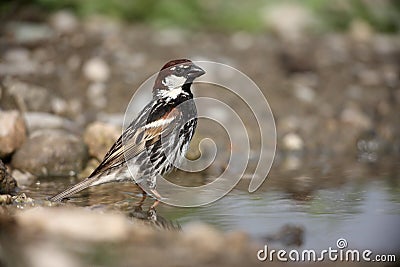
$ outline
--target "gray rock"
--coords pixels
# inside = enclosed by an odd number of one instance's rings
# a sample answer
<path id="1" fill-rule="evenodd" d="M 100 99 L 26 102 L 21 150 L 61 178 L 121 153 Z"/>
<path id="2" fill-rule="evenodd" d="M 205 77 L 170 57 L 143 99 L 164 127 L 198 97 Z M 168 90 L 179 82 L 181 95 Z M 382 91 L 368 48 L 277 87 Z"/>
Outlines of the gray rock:
<path id="1" fill-rule="evenodd" d="M 11 154 L 23 144 L 26 139 L 26 128 L 25 123 L 21 114 L 17 111 L 0 111 L 0 157 L 2 158 L 7 156 Z"/>
<path id="2" fill-rule="evenodd" d="M 34 133 L 13 156 L 12 161 L 12 165 L 17 169 L 29 172 L 36 176 L 66 176 L 75 175 L 83 169 L 87 159 L 87 150 L 82 140 L 75 135 L 69 133 L 61 130 L 41 130 Z"/>
<path id="3" fill-rule="evenodd" d="M 9 194 L 15 192 L 16 186 L 17 188 L 17 184 L 14 178 L 8 172 L 6 167 L 0 159 L 0 194 Z"/>
<path id="4" fill-rule="evenodd" d="M 23 44 L 32 44 L 48 40 L 52 38 L 54 34 L 51 28 L 45 24 L 17 22 L 13 22 L 6 25 L 6 31 L 8 35 L 13 37 L 16 42 Z"/>
<path id="5" fill-rule="evenodd" d="M 39 72 L 40 68 L 38 68 L 38 63 L 32 59 L 30 53 L 27 49 L 19 48 L 11 48 L 6 51 L 4 55 L 4 60 L 1 60 L 0 65 L 0 74 L 5 75 L 25 75 Z"/>
<path id="6" fill-rule="evenodd" d="M 75 122 L 70 120 L 53 114 L 42 112 L 27 112 L 24 116 L 29 132 L 32 133 L 37 130 L 46 129 L 63 129 L 68 131 L 72 133 L 80 133 L 80 128 Z"/>
<path id="7" fill-rule="evenodd" d="M 27 186 L 31 185 L 37 180 L 35 176 L 28 172 L 22 172 L 19 170 L 16 169 L 12 171 L 12 177 L 15 179 L 19 186 Z"/>
<path id="8" fill-rule="evenodd" d="M 112 125 L 100 122 L 94 122 L 87 127 L 84 134 L 84 141 L 87 145 L 89 150 L 89 154 L 97 159 L 102 160 L 104 156 L 121 134 L 121 130 L 119 127 Z"/>
<path id="9" fill-rule="evenodd" d="M 87 93 L 87 97 L 90 103 L 96 108 L 101 109 L 107 106 L 107 99 L 105 94 L 106 92 L 106 85 L 103 83 L 92 83 L 88 88 Z"/>
<path id="10" fill-rule="evenodd" d="M 41 111 L 50 112 L 52 108 L 51 103 L 52 95 L 49 90 L 43 87 L 38 86 L 26 83 L 12 78 L 8 78 L 3 81 L 3 92 L 2 97 L 0 100 L 0 104 L 3 108 L 8 109 L 16 108 L 21 109 L 28 111 Z"/>
<path id="11" fill-rule="evenodd" d="M 343 122 L 353 126 L 356 128 L 360 129 L 367 130 L 371 128 L 373 124 L 372 120 L 360 109 L 357 105 L 349 104 L 342 112 L 340 117 Z"/>

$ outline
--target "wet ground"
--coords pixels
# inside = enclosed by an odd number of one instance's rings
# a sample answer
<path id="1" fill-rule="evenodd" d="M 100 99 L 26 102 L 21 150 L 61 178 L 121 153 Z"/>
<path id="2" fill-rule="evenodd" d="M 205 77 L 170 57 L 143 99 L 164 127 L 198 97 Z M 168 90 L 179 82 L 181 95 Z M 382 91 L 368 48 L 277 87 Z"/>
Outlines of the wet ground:
<path id="1" fill-rule="evenodd" d="M 345 238 L 351 248 L 370 249 L 375 253 L 400 253 L 400 234 L 398 227 L 400 220 L 400 125 L 398 121 L 400 102 L 400 39 L 398 35 L 382 35 L 374 32 L 313 35 L 295 42 L 264 34 L 255 36 L 244 33 L 223 34 L 219 33 L 194 33 L 176 29 L 156 30 L 140 25 L 125 25 L 112 21 L 97 18 L 79 22 L 67 31 L 46 22 L 21 24 L 11 21 L 2 26 L 0 76 L 3 85 L 0 99 L 1 109 L 19 109 L 27 112 L 38 111 L 54 114 L 72 120 L 73 127 L 63 125 L 79 135 L 91 121 L 106 121 L 112 124 L 120 124 L 122 116 L 135 89 L 169 59 L 184 57 L 202 60 L 212 60 L 231 65 L 245 73 L 257 83 L 270 104 L 276 122 L 278 143 L 275 160 L 268 178 L 259 190 L 251 194 L 247 192 L 248 180 L 244 180 L 224 198 L 207 206 L 195 208 L 180 208 L 159 204 L 154 212 L 168 225 L 180 225 L 184 231 L 186 226 L 198 221 L 208 223 L 225 233 L 240 231 L 247 233 L 256 244 L 272 243 L 275 247 L 314 249 L 320 250 L 336 246 L 336 239 Z M 84 210 L 116 211 L 144 216 L 136 207 L 140 192 L 135 185 L 103 185 L 86 191 L 61 206 L 88 207 Z M 31 184 L 20 187 L 25 194 L 34 200 L 34 206 L 48 206 L 46 198 L 77 181 L 77 177 L 41 177 Z M 201 174 L 174 173 L 170 176 L 172 181 L 190 186 L 207 184 L 224 165 L 223 159 Z M 24 104 L 10 98 L 7 92 L 10 79 L 42 87 L 45 97 L 39 98 L 22 97 Z M 285 237 L 270 241 L 286 224 L 296 229 L 287 233 L 297 242 L 286 242 Z M 200 123 L 198 137 L 210 136 L 220 144 L 223 136 L 214 134 Z M 30 205 L 8 205 L 11 214 L 21 209 L 29 209 Z M 245 112 L 234 98 L 227 97 L 226 102 Z M 250 132 L 252 149 L 257 147 L 257 134 Z M 94 74 L 84 68 L 95 58 Z M 149 199 L 142 205 L 145 212 L 152 204 L 153 200 Z M 254 168 L 255 162 L 250 160 L 246 178 Z M 11 158 L 6 158 L 6 162 L 12 170 Z M 26 34 L 26 27 L 35 34 Z M 225 97 L 215 91 L 215 97 Z M 41 99 L 41 105 L 33 105 Z M 252 125 L 251 118 L 246 126 Z"/>

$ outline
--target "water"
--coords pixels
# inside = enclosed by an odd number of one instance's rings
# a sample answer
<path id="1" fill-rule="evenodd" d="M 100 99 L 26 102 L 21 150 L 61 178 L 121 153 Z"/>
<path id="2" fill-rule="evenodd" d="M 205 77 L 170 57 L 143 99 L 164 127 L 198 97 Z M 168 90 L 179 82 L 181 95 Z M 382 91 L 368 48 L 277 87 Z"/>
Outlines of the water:
<path id="1" fill-rule="evenodd" d="M 348 241 L 348 248 L 369 249 L 375 252 L 389 252 L 398 253 L 400 246 L 400 234 L 398 230 L 400 223 L 400 202 L 398 186 L 391 184 L 390 180 L 376 179 L 366 179 L 355 181 L 348 181 L 338 186 L 316 189 L 305 200 L 299 200 L 284 190 L 272 186 L 273 181 L 266 180 L 261 189 L 252 194 L 240 188 L 245 186 L 239 186 L 222 199 L 206 206 L 194 208 L 179 208 L 161 204 L 156 207 L 157 216 L 175 224 L 179 224 L 184 228 L 188 223 L 199 221 L 208 223 L 223 231 L 240 230 L 247 232 L 253 238 L 262 244 L 267 243 L 266 237 L 279 231 L 283 225 L 289 224 L 298 226 L 304 229 L 303 239 L 300 248 L 322 250 L 330 247 L 335 248 L 337 239 L 344 238 Z M 133 210 L 140 197 L 140 190 L 132 184 L 111 184 L 96 187 L 82 193 L 68 202 L 74 205 L 87 206 L 94 208 L 109 208 L 127 211 Z M 42 199 L 56 192 L 72 182 L 68 179 L 57 179 L 52 182 L 46 181 L 36 184 L 25 190 L 31 197 Z M 152 204 L 153 200 L 148 198 L 143 206 L 144 211 Z M 279 243 L 275 246 L 286 247 Z"/>

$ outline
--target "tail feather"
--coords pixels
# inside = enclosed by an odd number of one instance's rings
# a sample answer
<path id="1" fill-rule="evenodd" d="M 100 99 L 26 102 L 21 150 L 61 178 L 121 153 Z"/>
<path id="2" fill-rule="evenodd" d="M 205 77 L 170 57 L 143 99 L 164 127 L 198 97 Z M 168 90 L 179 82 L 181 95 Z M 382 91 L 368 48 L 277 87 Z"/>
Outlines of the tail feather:
<path id="1" fill-rule="evenodd" d="M 49 198 L 50 201 L 57 202 L 61 201 L 66 198 L 87 188 L 91 186 L 98 179 L 93 179 L 93 177 L 89 177 L 91 178 L 87 178 L 80 182 L 55 195 Z"/>

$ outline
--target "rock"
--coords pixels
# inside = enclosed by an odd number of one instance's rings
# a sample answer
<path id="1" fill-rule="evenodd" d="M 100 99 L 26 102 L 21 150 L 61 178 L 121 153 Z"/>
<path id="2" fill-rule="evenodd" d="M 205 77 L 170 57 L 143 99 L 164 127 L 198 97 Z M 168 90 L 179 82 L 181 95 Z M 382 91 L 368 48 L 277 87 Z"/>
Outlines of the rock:
<path id="1" fill-rule="evenodd" d="M 61 130 L 43 130 L 34 132 L 17 152 L 13 155 L 12 164 L 16 169 L 29 172 L 36 176 L 66 176 L 75 175 L 83 169 L 87 159 L 87 152 L 86 147 L 80 138 L 75 135 L 69 133 Z"/>
<path id="2" fill-rule="evenodd" d="M 372 40 L 373 35 L 373 31 L 371 27 L 366 21 L 358 19 L 356 19 L 351 22 L 350 27 L 350 34 L 353 39 L 358 42 L 368 42 Z"/>
<path id="3" fill-rule="evenodd" d="M 269 242 L 279 242 L 283 244 L 285 246 L 301 246 L 304 242 L 304 227 L 295 225 L 287 224 L 286 224 L 276 233 L 272 235 L 267 236 L 266 239 Z"/>
<path id="4" fill-rule="evenodd" d="M 13 197 L 13 201 L 17 204 L 33 204 L 34 202 L 32 198 L 28 197 L 27 197 L 25 193 L 23 193 Z"/>
<path id="5" fill-rule="evenodd" d="M 25 142 L 26 138 L 26 128 L 25 123 L 21 115 L 18 111 L 0 111 L 0 158 L 4 158 L 12 153 L 17 149 Z"/>
<path id="6" fill-rule="evenodd" d="M 286 149 L 290 151 L 295 150 L 302 150 L 304 147 L 304 143 L 302 139 L 298 134 L 294 133 L 289 133 L 285 135 L 282 140 L 283 146 Z"/>
<path id="7" fill-rule="evenodd" d="M 186 226 L 184 230 L 185 233 L 183 237 L 183 242 L 192 247 L 196 247 L 198 251 L 201 251 L 201 254 L 208 255 L 209 258 L 214 254 L 218 253 L 222 249 L 224 245 L 223 235 L 215 229 L 208 225 L 200 223 L 193 223 Z"/>
<path id="8" fill-rule="evenodd" d="M 121 130 L 119 127 L 101 122 L 94 122 L 87 127 L 84 133 L 84 137 L 83 138 L 88 147 L 90 156 L 92 156 L 100 160 L 102 160 L 105 155 L 111 147 L 121 134 Z"/>
<path id="9" fill-rule="evenodd" d="M 155 44 L 162 46 L 172 46 L 179 45 L 186 42 L 185 33 L 184 31 L 178 28 L 165 28 L 163 29 L 155 32 L 154 35 L 153 40 Z"/>
<path id="10" fill-rule="evenodd" d="M 90 59 L 86 62 L 85 63 L 83 67 L 83 72 L 86 78 L 94 82 L 104 82 L 108 80 L 110 75 L 110 69 L 106 62 L 102 59 L 98 57 L 95 57 Z"/>
<path id="11" fill-rule="evenodd" d="M 7 194 L 14 193 L 17 186 L 17 184 L 13 177 L 9 174 L 6 167 L 0 159 L 0 194 Z"/>
<path id="12" fill-rule="evenodd" d="M 316 95 L 313 89 L 309 87 L 298 84 L 295 84 L 294 87 L 294 95 L 300 100 L 307 103 L 313 103 L 313 102 L 315 99 Z"/>
<path id="13" fill-rule="evenodd" d="M 104 83 L 91 83 L 87 91 L 87 97 L 90 103 L 95 107 L 99 109 L 106 107 L 107 103 L 107 99 L 105 95 L 106 89 L 106 87 Z"/>
<path id="14" fill-rule="evenodd" d="M 125 115 L 124 113 L 116 113 L 112 114 L 103 112 L 99 112 L 96 117 L 97 120 L 101 122 L 103 122 L 107 124 L 111 124 L 122 128 L 124 123 Z"/>
<path id="15" fill-rule="evenodd" d="M 2 97 L 0 101 L 1 106 L 6 109 L 21 109 L 29 111 L 41 111 L 50 112 L 52 108 L 51 103 L 52 95 L 48 89 L 38 86 L 26 83 L 12 78 L 8 78 L 3 81 L 4 89 Z"/>
<path id="16" fill-rule="evenodd" d="M 233 34 L 231 38 L 231 42 L 234 48 L 235 48 L 238 50 L 247 50 L 251 48 L 251 47 L 254 43 L 254 38 L 249 34 L 245 32 L 238 32 L 234 34 Z"/>
<path id="17" fill-rule="evenodd" d="M 286 40 L 293 41 L 297 40 L 303 37 L 307 30 L 314 25 L 315 19 L 311 13 L 303 6 L 299 4 L 293 3 L 282 3 L 274 5 L 265 7 L 262 13 L 262 17 L 267 27 L 271 28 L 275 32 L 282 38 Z"/>
<path id="18" fill-rule="evenodd" d="M 116 214 L 110 213 L 104 214 L 93 212 L 78 208 L 61 208 L 35 208 L 24 211 L 17 214 L 17 222 L 23 227 L 32 232 L 38 231 L 45 234 L 69 240 L 78 240 L 81 242 L 89 241 L 90 242 L 114 242 L 126 240 L 129 235 L 129 221 L 121 214 Z"/>
<path id="19" fill-rule="evenodd" d="M 51 39 L 54 35 L 52 29 L 48 26 L 46 24 L 34 23 L 17 22 L 13 22 L 6 25 L 6 31 L 8 35 L 13 37 L 16 42 L 22 44 L 33 44 Z"/>
<path id="20" fill-rule="evenodd" d="M 360 129 L 367 130 L 371 128 L 373 124 L 371 119 L 365 114 L 363 113 L 361 109 L 354 105 L 348 105 L 342 112 L 340 116 L 341 120 L 345 123 L 349 124 L 355 127 Z"/>
<path id="21" fill-rule="evenodd" d="M 75 15 L 72 13 L 66 10 L 62 10 L 53 14 L 50 19 L 50 23 L 53 28 L 57 31 L 62 34 L 66 34 L 74 32 L 77 28 L 79 23 Z"/>
<path id="22" fill-rule="evenodd" d="M 4 56 L 4 60 L 1 60 L 0 65 L 0 75 L 6 76 L 9 75 L 25 75 L 30 74 L 37 73 L 39 69 L 36 61 L 32 60 L 30 53 L 27 49 L 19 48 L 10 48 L 5 52 Z"/>
<path id="23" fill-rule="evenodd" d="M 27 186 L 31 185 L 37 180 L 35 176 L 28 172 L 22 172 L 19 170 L 16 169 L 12 171 L 12 175 L 20 187 L 21 186 Z"/>
<path id="24" fill-rule="evenodd" d="M 68 131 L 72 133 L 78 133 L 81 131 L 79 126 L 74 122 L 70 120 L 50 113 L 40 112 L 27 112 L 24 117 L 28 128 L 28 131 L 32 133 L 35 131 L 45 129 L 63 129 Z"/>
<path id="25" fill-rule="evenodd" d="M 8 205 L 6 204 L 10 204 L 12 203 L 12 199 L 11 195 L 0 195 L 0 205 L 4 204 Z"/>

